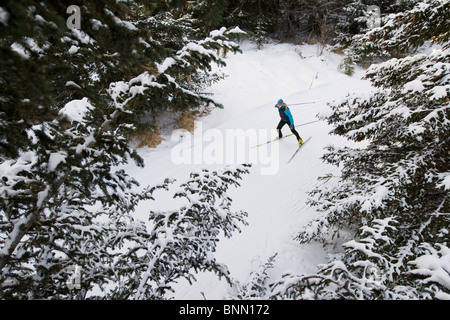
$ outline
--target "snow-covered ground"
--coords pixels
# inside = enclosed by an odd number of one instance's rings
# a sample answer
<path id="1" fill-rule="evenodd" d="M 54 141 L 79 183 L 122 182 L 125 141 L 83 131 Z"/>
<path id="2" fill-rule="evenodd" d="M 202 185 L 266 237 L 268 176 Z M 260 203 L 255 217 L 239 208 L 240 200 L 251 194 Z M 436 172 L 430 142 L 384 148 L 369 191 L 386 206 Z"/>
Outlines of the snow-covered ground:
<path id="1" fill-rule="evenodd" d="M 248 226 L 242 226 L 242 231 L 229 239 L 223 238 L 214 254 L 218 261 L 227 264 L 233 278 L 243 284 L 247 281 L 251 272 L 277 252 L 274 268 L 270 270 L 270 281 L 278 280 L 284 272 L 311 273 L 316 270 L 316 265 L 324 260 L 325 253 L 320 244 L 301 245 L 293 239 L 302 226 L 306 225 L 315 215 L 315 210 L 306 204 L 307 193 L 322 183 L 318 178 L 328 173 L 338 174 L 337 169 L 322 162 L 320 158 L 328 144 L 342 145 L 348 142 L 339 137 L 327 135 L 332 128 L 323 121 L 316 121 L 316 114 L 330 112 L 326 102 L 339 101 L 349 93 L 364 93 L 372 90 L 368 81 L 361 80 L 365 71 L 357 69 L 352 78 L 337 71 L 342 57 L 326 50 L 319 54 L 320 47 L 313 45 L 268 44 L 261 50 L 256 50 L 252 44 L 244 42 L 241 47 L 244 54 L 229 55 L 226 59 L 227 66 L 220 69 L 228 76 L 210 88 L 216 100 L 224 105 L 224 109 L 216 109 L 198 121 L 196 133 L 180 142 L 179 135 L 168 131 L 162 137 L 166 139 L 156 149 L 143 148 L 138 151 L 145 160 L 146 168 L 127 167 L 127 171 L 144 186 L 158 184 L 166 178 L 174 178 L 180 181 L 188 179 L 190 172 L 203 168 L 218 169 L 228 163 L 254 162 L 249 174 L 243 176 L 241 187 L 228 190 L 235 210 L 245 210 L 248 214 Z M 211 273 L 197 274 L 197 282 L 191 285 L 184 280 L 177 283 L 173 299 L 224 299 L 231 291 L 227 283 Z M 288 165 L 287 161 L 297 147 L 296 139 L 292 136 L 272 144 L 253 149 L 249 147 L 276 135 L 275 129 L 280 119 L 274 105 L 280 97 L 288 104 L 316 102 L 290 107 L 296 125 L 313 122 L 309 124 L 298 126 L 297 130 L 303 138 L 312 137 Z M 142 203 L 135 214 L 145 220 L 149 211 L 172 208 L 176 204 L 162 191 L 156 194 L 158 201 Z M 231 138 L 243 134 L 244 147 Z M 289 134 L 291 130 L 285 125 L 282 133 Z M 190 152 L 192 161 L 182 160 Z M 232 149 L 240 154 L 229 155 Z"/>

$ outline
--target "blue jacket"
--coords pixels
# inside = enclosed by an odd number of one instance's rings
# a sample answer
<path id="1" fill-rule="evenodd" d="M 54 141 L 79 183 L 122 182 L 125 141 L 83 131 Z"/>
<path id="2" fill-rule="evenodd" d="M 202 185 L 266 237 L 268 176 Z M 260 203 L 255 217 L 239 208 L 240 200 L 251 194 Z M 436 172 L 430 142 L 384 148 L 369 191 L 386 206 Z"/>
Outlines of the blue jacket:
<path id="1" fill-rule="evenodd" d="M 283 103 L 281 107 L 278 107 L 278 105 L 275 105 L 276 108 L 278 108 L 279 114 L 282 120 L 290 125 L 294 125 L 294 121 L 291 113 L 289 109 L 285 103 Z"/>

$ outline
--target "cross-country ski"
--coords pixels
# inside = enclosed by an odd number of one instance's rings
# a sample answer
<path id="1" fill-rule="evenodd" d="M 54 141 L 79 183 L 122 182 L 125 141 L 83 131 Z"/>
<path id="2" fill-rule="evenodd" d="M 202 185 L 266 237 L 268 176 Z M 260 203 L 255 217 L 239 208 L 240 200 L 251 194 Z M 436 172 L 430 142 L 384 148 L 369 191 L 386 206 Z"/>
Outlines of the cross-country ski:
<path id="1" fill-rule="evenodd" d="M 305 143 L 311 139 L 311 137 L 308 138 L 298 147 L 294 153 L 289 159 L 287 162 L 288 163 L 290 163 L 292 159 L 293 159 L 300 149 Z"/>
<path id="2" fill-rule="evenodd" d="M 271 143 L 282 139 L 293 135 L 294 134 L 289 134 L 285 136 L 284 136 L 280 138 L 281 137 L 277 137 L 273 139 L 257 145 L 253 146 L 252 147 L 252 148 L 256 148 L 261 146 L 266 145 Z"/>

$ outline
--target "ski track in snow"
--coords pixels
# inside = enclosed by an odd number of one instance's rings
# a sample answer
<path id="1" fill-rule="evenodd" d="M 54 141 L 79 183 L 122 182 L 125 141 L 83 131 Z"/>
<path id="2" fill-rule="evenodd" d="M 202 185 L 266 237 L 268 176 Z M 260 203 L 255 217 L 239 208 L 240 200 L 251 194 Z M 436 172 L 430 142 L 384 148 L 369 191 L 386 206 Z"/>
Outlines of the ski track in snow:
<path id="1" fill-rule="evenodd" d="M 332 129 L 324 120 L 296 128 L 303 139 L 312 136 L 290 163 L 286 163 L 297 147 L 297 140 L 292 136 L 277 142 L 279 153 L 279 171 L 273 175 L 261 175 L 259 163 L 254 164 L 249 174 L 243 176 L 241 187 L 229 189 L 228 193 L 233 200 L 233 210 L 245 210 L 249 215 L 247 219 L 249 225 L 241 227 L 242 231 L 229 239 L 223 238 L 214 254 L 218 261 L 227 264 L 233 278 L 243 284 L 248 280 L 252 271 L 274 254 L 278 252 L 273 269 L 269 269 L 270 281 L 275 281 L 288 271 L 296 273 L 314 273 L 317 265 L 325 260 L 325 253 L 320 244 L 301 245 L 293 239 L 301 228 L 316 216 L 315 210 L 306 204 L 307 193 L 324 182 L 316 179 L 328 173 L 338 174 L 338 169 L 322 162 L 321 157 L 327 144 L 342 146 L 350 143 L 342 138 L 328 135 Z M 328 111 L 327 102 L 340 101 L 349 93 L 363 93 L 372 90 L 369 82 L 361 79 L 364 74 L 359 68 L 351 78 L 336 70 L 343 57 L 325 50 L 321 56 L 317 55 L 318 47 L 314 45 L 267 44 L 262 50 L 256 51 L 251 43 L 244 42 L 241 46 L 243 54 L 229 55 L 226 59 L 227 66 L 220 69 L 229 76 L 210 88 L 216 100 L 224 105 L 224 109 L 216 109 L 201 120 L 203 131 L 214 128 L 223 132 L 227 129 L 276 129 L 279 119 L 278 111 L 273 107 L 280 97 L 288 104 L 313 101 L 317 103 L 290 107 L 296 125 L 316 120 L 316 114 Z M 171 132 L 167 132 L 162 143 L 155 149 L 142 148 L 138 151 L 145 161 L 145 169 L 127 165 L 126 170 L 144 186 L 161 183 L 165 178 L 174 178 L 181 182 L 186 180 L 192 171 L 204 168 L 219 169 L 225 165 L 208 166 L 204 164 L 176 165 L 171 158 L 171 150 L 180 142 L 171 140 Z M 183 280 L 176 284 L 173 299 L 224 299 L 232 290 L 224 279 L 220 279 L 214 274 L 208 272 L 195 275 L 198 281 L 191 285 Z M 168 197 L 173 193 L 158 191 L 155 195 L 157 200 L 140 204 L 136 212 L 137 217 L 146 221 L 149 210 L 165 210 L 174 205 L 174 200 Z M 289 134 L 290 130 L 285 126 L 282 133 Z"/>

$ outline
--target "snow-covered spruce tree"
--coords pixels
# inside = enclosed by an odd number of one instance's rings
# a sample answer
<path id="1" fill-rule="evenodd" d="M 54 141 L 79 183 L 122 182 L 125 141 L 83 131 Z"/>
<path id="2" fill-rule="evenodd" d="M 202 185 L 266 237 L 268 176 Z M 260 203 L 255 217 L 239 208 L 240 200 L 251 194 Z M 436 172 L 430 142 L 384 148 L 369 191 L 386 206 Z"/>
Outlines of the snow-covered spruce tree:
<path id="1" fill-rule="evenodd" d="M 257 48 L 260 49 L 269 39 L 269 35 L 273 34 L 276 30 L 277 23 L 279 18 L 278 1 L 272 0 L 231 0 L 224 21 L 229 25 L 238 25 L 248 32 L 251 40 L 255 43 Z"/>
<path id="2" fill-rule="evenodd" d="M 150 5 L 152 16 L 140 21 L 139 30 L 147 30 L 146 37 L 140 37 L 140 43 L 149 49 L 156 48 L 161 57 L 144 66 L 144 68 L 160 85 L 147 87 L 148 94 L 136 96 L 134 107 L 134 114 L 123 113 L 121 116 L 124 121 L 132 121 L 139 126 L 139 119 L 147 112 L 156 115 L 164 110 L 185 111 L 210 106 L 223 107 L 211 98 L 210 94 L 206 93 L 205 89 L 222 78 L 221 75 L 211 71 L 211 64 L 225 65 L 223 58 L 230 52 L 235 53 L 240 51 L 238 45 L 229 39 L 245 34 L 238 28 L 222 28 L 209 32 L 210 28 L 196 16 L 196 7 L 188 1 L 181 1 L 185 5 L 164 7 L 156 11 L 155 4 Z"/>
<path id="3" fill-rule="evenodd" d="M 212 0 L 208 1 L 198 0 L 190 0 L 186 2 L 185 8 L 186 12 L 188 12 L 192 15 L 192 19 L 196 21 L 194 25 L 195 28 L 200 28 L 205 35 L 209 34 L 210 31 L 214 29 L 223 25 L 223 21 L 226 10 L 228 8 L 229 0 Z"/>
<path id="4" fill-rule="evenodd" d="M 367 21 L 373 17 L 368 10 L 370 6 L 377 6 L 380 11 L 381 17 L 391 14 L 405 11 L 409 8 L 410 9 L 418 0 L 404 0 L 400 1 L 394 0 L 380 0 L 376 1 L 370 0 L 349 0 L 343 7 L 343 12 L 337 24 L 337 36 L 333 41 L 337 47 L 346 47 L 352 44 L 353 37 L 363 35 L 368 31 L 370 26 Z"/>
<path id="5" fill-rule="evenodd" d="M 426 41 L 432 41 L 438 44 L 448 43 L 450 23 L 448 18 L 450 14 L 450 1 L 446 0 L 424 0 L 420 1 L 413 1 L 400 12 L 386 16 L 386 23 L 380 28 L 376 28 L 365 34 L 365 37 L 361 41 L 372 42 L 381 46 L 392 56 L 408 52 L 419 47 Z"/>
<path id="6" fill-rule="evenodd" d="M 342 168 L 339 184 L 315 189 L 311 194 L 310 204 L 316 206 L 321 215 L 299 234 L 298 238 L 303 244 L 318 238 L 330 241 L 330 236 L 340 236 L 345 232 L 353 235 L 353 239 L 342 244 L 342 252 L 331 255 L 329 263 L 320 265 L 316 275 L 287 275 L 273 285 L 274 298 L 362 299 L 448 299 L 450 295 L 450 240 L 448 227 L 450 222 L 450 172 L 448 164 L 450 160 L 450 53 L 446 49 L 436 50 L 429 54 L 419 54 L 401 59 L 393 59 L 368 69 L 367 76 L 379 90 L 366 97 L 348 97 L 328 119 L 336 127 L 332 132 L 356 141 L 366 141 L 369 145 L 359 148 L 337 148 L 330 146 L 323 160 Z M 424 33 L 444 47 L 448 47 L 449 38 L 447 30 L 427 30 L 433 27 L 428 24 Z M 424 1 L 421 8 L 436 5 L 441 8 L 439 4 Z M 387 46 L 393 44 L 387 39 Z"/>
<path id="7" fill-rule="evenodd" d="M 239 180 L 244 173 L 248 173 L 247 165 L 232 168 L 228 167 L 218 172 L 205 170 L 191 173 L 190 179 L 185 183 L 181 184 L 181 189 L 175 192 L 173 198 L 181 198 L 186 200 L 185 205 L 178 209 L 166 211 L 151 211 L 149 217 L 150 229 L 148 233 L 143 223 L 139 229 L 129 225 L 128 230 L 116 235 L 116 240 L 127 240 L 127 248 L 117 255 L 116 259 L 111 267 L 114 271 L 115 283 L 106 298 L 123 299 L 164 299 L 167 291 L 173 291 L 172 286 L 179 278 L 184 278 L 190 282 L 196 281 L 193 272 L 211 271 L 231 282 L 227 266 L 217 262 L 213 255 L 222 232 L 226 237 L 230 237 L 235 230 L 240 231 L 240 224 L 247 225 L 245 218 L 248 214 L 244 211 L 234 212 L 230 209 L 232 201 L 225 192 L 231 186 L 239 186 Z"/>
<path id="8" fill-rule="evenodd" d="M 262 16 L 261 16 L 257 18 L 257 21 L 255 29 L 251 36 L 251 40 L 256 44 L 256 48 L 259 50 L 263 48 L 264 44 L 268 42 L 267 28 L 267 24 L 265 20 Z"/>
<path id="9" fill-rule="evenodd" d="M 359 63 L 368 65 L 371 63 L 392 57 L 400 57 L 411 50 L 416 49 L 426 41 L 431 40 L 437 43 L 444 43 L 449 36 L 450 23 L 448 18 L 450 14 L 450 3 L 446 0 L 442 1 L 438 0 L 427 0 L 419 1 L 416 0 L 412 1 L 404 1 L 398 8 L 399 12 L 389 14 L 382 17 L 382 27 L 373 29 L 363 34 L 354 36 L 351 45 L 350 44 L 353 60 Z"/>
<path id="10" fill-rule="evenodd" d="M 187 32 L 189 23 L 178 21 L 175 13 L 180 13 L 185 1 L 139 1 L 119 2 L 106 0 L 102 1 L 73 1 L 81 10 L 81 29 L 70 30 L 66 25 L 67 8 L 64 4 L 47 1 L 4 1 L 0 6 L 0 82 L 0 120 L 0 170 L 1 174 L 0 195 L 0 291 L 3 298 L 69 298 L 73 296 L 65 282 L 70 274 L 69 267 L 75 265 L 82 267 L 82 288 L 76 294 L 81 299 L 95 285 L 99 286 L 116 280 L 113 266 L 116 252 L 127 240 L 130 228 L 139 228 L 130 214 L 140 200 L 152 198 L 153 188 L 142 191 L 136 188 L 137 182 L 116 166 L 133 159 L 142 166 L 141 158 L 128 147 L 126 133 L 133 129 L 142 112 L 167 106 L 174 109 L 187 106 L 179 101 L 188 101 L 192 107 L 213 102 L 199 90 L 193 90 L 191 84 L 175 75 L 191 73 L 198 68 L 205 76 L 212 61 L 223 63 L 216 50 L 223 47 L 234 51 L 238 47 L 227 39 L 228 30 L 215 31 L 206 39 L 197 39 Z M 165 7 L 170 2 L 172 11 L 164 12 Z M 151 33 L 157 27 L 159 32 Z M 174 34 L 178 37 L 164 37 Z"/>
<path id="11" fill-rule="evenodd" d="M 249 280 L 242 284 L 237 281 L 233 282 L 231 291 L 228 294 L 226 298 L 229 299 L 243 300 L 256 299 L 267 299 L 267 293 L 270 292 L 268 278 L 269 278 L 268 271 L 269 269 L 273 268 L 273 264 L 276 258 L 277 254 L 276 252 L 275 254 L 268 258 L 265 263 L 260 264 L 258 268 L 250 273 Z"/>
<path id="12" fill-rule="evenodd" d="M 343 13 L 336 25 L 337 29 L 337 36 L 333 41 L 337 43 L 337 46 L 346 46 L 350 44 L 353 36 L 365 32 L 367 29 L 366 20 L 367 22 L 367 5 L 364 4 L 362 0 L 353 0 L 343 7 Z"/>
<path id="13" fill-rule="evenodd" d="M 350 47 L 343 50 L 344 56 L 344 57 L 338 67 L 339 71 L 344 73 L 349 76 L 353 76 L 355 68 L 355 63 L 353 59 L 353 54 Z"/>
<path id="14" fill-rule="evenodd" d="M 278 32 L 281 38 L 306 41 L 318 41 L 326 45 L 331 39 L 335 37 L 336 26 L 343 14 L 344 2 L 333 0 L 332 1 L 318 0 L 281 0 L 279 3 L 279 9 Z"/>

